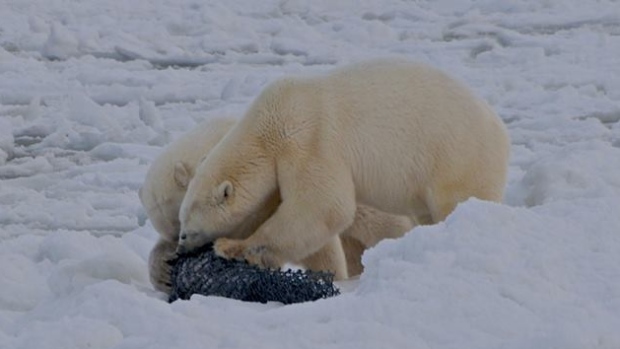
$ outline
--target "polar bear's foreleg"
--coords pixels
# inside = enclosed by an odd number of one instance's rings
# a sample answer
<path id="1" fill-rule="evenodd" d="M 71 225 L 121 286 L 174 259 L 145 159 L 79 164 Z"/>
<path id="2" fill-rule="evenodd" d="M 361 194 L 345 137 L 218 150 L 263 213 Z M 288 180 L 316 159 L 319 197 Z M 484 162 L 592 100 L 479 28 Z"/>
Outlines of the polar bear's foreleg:
<path id="1" fill-rule="evenodd" d="M 347 262 L 341 241 L 339 237 L 333 237 L 330 241 L 317 251 L 304 259 L 299 263 L 306 268 L 315 271 L 328 271 L 334 274 L 335 280 L 343 280 L 348 278 Z"/>
<path id="2" fill-rule="evenodd" d="M 359 275 L 363 272 L 364 268 L 362 261 L 362 256 L 366 249 L 366 246 L 356 239 L 350 236 L 346 235 L 341 235 L 340 239 L 346 258 L 348 278 Z"/>
<path id="3" fill-rule="evenodd" d="M 298 261 L 314 253 L 351 225 L 354 219 L 356 208 L 354 185 L 350 174 L 345 166 L 340 161 L 330 161 L 325 158 L 311 158 L 296 157 L 288 163 L 283 160 L 278 163 L 278 181 L 282 202 L 274 214 L 258 228 L 256 232 L 244 240 L 235 240 L 224 238 L 217 239 L 213 247 L 217 255 L 230 259 L 246 259 L 249 263 L 265 267 L 276 268 L 287 262 Z"/>

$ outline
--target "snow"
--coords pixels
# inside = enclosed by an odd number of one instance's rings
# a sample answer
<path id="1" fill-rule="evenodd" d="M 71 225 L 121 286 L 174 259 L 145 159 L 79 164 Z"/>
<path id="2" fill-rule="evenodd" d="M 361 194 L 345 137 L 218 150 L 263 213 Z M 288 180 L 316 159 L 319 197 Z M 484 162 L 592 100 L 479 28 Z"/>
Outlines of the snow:
<path id="1" fill-rule="evenodd" d="M 340 348 L 603 348 L 620 349 L 620 112 L 620 8 L 616 1 L 547 0 L 485 1 L 463 0 L 419 1 L 243 1 L 146 0 L 124 1 L 4 0 L 0 14 L 0 348 L 8 348 Z M 383 242 L 363 255 L 366 270 L 359 280 L 345 283 L 346 292 L 335 298 L 295 305 L 250 304 L 222 298 L 198 296 L 171 304 L 148 283 L 147 257 L 157 238 L 136 193 L 152 160 L 168 143 L 203 120 L 225 115 L 239 116 L 266 83 L 286 74 L 313 74 L 355 61 L 380 56 L 403 56 L 435 65 L 460 79 L 492 104 L 508 126 L 513 145 L 506 199 L 501 205 L 472 199 L 462 204 L 443 223 L 415 229 L 402 238 Z"/>

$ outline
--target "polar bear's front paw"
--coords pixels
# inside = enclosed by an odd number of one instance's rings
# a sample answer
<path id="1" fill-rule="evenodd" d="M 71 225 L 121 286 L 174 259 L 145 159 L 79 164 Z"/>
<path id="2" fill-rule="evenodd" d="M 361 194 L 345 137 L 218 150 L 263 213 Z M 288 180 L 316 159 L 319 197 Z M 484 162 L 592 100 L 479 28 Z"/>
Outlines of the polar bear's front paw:
<path id="1" fill-rule="evenodd" d="M 216 255 L 225 259 L 245 260 L 245 245 L 243 240 L 237 240 L 225 238 L 220 238 L 215 241 L 213 248 Z"/>
<path id="2" fill-rule="evenodd" d="M 171 279 L 172 268 L 171 264 L 173 260 L 169 259 L 167 260 L 163 260 L 159 263 L 159 267 L 152 267 L 150 271 L 150 278 L 151 282 L 157 290 L 165 293 L 170 295 L 172 288 L 172 277 Z"/>
<path id="3" fill-rule="evenodd" d="M 279 268 L 281 264 L 278 258 L 268 251 L 268 249 L 264 246 L 249 246 L 245 240 L 237 240 L 225 238 L 220 238 L 215 241 L 214 246 L 214 251 L 217 256 L 227 259 L 244 260 L 250 264 L 265 268 Z"/>
<path id="4" fill-rule="evenodd" d="M 149 256 L 149 273 L 150 281 L 157 290 L 170 294 L 172 283 L 171 276 L 172 266 L 171 264 L 176 257 L 176 243 L 165 241 L 167 240 L 160 239 L 151 252 Z"/>

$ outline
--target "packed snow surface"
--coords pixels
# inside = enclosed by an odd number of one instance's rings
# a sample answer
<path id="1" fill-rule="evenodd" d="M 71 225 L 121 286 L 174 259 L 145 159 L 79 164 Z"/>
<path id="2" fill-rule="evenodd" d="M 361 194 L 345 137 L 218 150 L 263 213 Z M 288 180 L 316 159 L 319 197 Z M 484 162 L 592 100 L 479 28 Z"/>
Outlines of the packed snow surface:
<path id="1" fill-rule="evenodd" d="M 0 348 L 20 349 L 123 348 L 346 348 L 573 349 L 620 349 L 620 2 L 571 0 L 304 1 L 90 0 L 4 0 L 0 2 Z M 461 80 L 491 104 L 507 124 L 513 144 L 506 198 L 502 205 L 469 199 L 441 224 L 414 229 L 402 238 L 383 242 L 364 255 L 365 273 L 338 297 L 295 305 L 245 303 L 228 299 L 198 296 L 171 304 L 149 284 L 146 260 L 157 237 L 136 195 L 150 163 L 168 143 L 203 120 L 228 115 L 239 117 L 265 84 L 283 75 L 320 73 L 351 62 L 383 56 L 400 56 L 433 64 Z"/>

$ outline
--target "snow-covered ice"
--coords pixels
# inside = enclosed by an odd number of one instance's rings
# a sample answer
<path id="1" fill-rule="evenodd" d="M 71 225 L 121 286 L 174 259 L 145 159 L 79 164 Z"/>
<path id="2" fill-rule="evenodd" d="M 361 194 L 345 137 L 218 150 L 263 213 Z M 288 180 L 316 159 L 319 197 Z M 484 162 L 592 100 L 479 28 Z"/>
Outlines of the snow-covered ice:
<path id="1" fill-rule="evenodd" d="M 4 0 L 0 2 L 0 348 L 360 348 L 560 348 L 567 349 L 620 348 L 620 36 L 620 5 L 617 1 L 547 0 L 331 1 L 277 0 L 255 1 L 136 0 L 130 1 Z M 136 196 L 150 162 L 168 143 L 203 120 L 224 115 L 239 116 L 265 84 L 285 74 L 312 74 L 354 61 L 381 56 L 403 56 L 430 63 L 456 76 L 490 102 L 508 125 L 513 145 L 506 199 L 503 205 L 472 200 L 462 203 L 444 223 L 416 228 L 401 239 L 384 241 L 364 255 L 365 273 L 342 296 L 298 305 L 250 304 L 222 298 L 197 296 L 170 304 L 149 285 L 146 260 L 157 237 Z"/>

